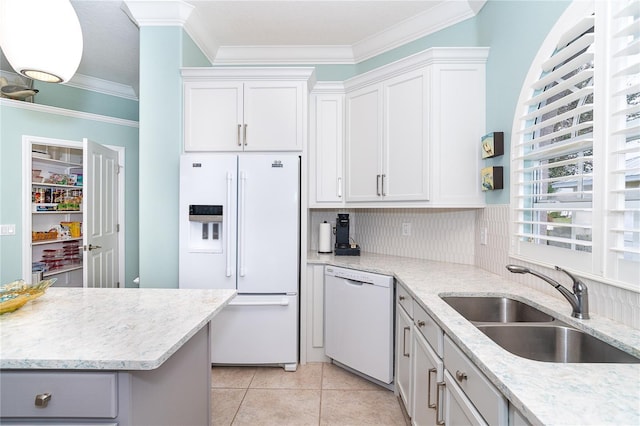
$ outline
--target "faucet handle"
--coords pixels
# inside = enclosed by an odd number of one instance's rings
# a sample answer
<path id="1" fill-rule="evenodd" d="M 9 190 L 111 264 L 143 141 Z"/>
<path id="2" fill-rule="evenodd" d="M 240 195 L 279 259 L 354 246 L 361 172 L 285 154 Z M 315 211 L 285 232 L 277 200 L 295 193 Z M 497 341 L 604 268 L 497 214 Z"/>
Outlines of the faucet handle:
<path id="1" fill-rule="evenodd" d="M 579 292 L 582 293 L 587 291 L 587 287 L 585 284 L 572 274 L 566 270 L 558 266 L 555 266 L 555 269 L 559 271 L 563 272 L 571 278 L 573 282 L 573 289 L 576 294 Z"/>

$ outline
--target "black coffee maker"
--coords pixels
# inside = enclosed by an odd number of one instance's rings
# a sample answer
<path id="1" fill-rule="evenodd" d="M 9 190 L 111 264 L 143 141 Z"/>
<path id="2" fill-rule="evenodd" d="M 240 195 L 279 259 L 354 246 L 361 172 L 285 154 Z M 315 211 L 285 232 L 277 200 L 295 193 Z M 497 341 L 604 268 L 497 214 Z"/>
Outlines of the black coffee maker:
<path id="1" fill-rule="evenodd" d="M 360 247 L 356 244 L 350 242 L 349 231 L 349 214 L 338 214 L 335 231 L 336 238 L 335 249 L 335 255 L 347 255 L 356 256 L 360 255 Z"/>

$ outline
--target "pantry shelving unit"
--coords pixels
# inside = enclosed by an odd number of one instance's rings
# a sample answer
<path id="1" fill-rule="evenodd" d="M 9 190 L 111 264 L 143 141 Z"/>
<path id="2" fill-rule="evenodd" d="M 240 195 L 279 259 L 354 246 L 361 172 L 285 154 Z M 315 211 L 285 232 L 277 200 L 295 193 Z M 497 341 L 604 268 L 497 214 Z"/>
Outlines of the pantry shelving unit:
<path id="1" fill-rule="evenodd" d="M 56 277 L 58 286 L 83 287 L 82 241 L 82 228 L 80 225 L 80 235 L 71 235 L 66 229 L 64 234 L 60 223 L 69 222 L 82 222 L 82 198 L 83 192 L 81 176 L 83 171 L 82 158 L 82 148 L 52 144 L 31 144 L 31 202 L 32 207 L 30 229 L 32 237 L 30 254 L 32 264 L 43 262 L 49 268 L 42 273 L 44 278 Z M 46 233 L 55 229 L 58 233 L 56 238 L 51 238 L 52 234 L 46 235 Z"/>

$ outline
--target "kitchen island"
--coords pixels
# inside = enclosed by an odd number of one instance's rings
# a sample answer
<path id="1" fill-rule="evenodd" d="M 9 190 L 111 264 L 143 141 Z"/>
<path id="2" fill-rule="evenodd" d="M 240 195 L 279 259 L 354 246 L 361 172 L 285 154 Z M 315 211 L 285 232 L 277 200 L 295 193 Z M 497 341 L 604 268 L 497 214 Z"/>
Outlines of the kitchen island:
<path id="1" fill-rule="evenodd" d="M 235 290 L 119 289 L 75 288 L 53 288 L 15 312 L 0 316 L 0 421 L 4 424 L 23 421 L 32 423 L 46 420 L 47 424 L 93 423 L 98 424 L 141 425 L 209 424 L 211 416 L 209 323 L 235 295 Z"/>
<path id="2" fill-rule="evenodd" d="M 512 354 L 496 344 L 442 300 L 440 296 L 504 296 L 523 301 L 582 331 L 595 336 L 636 357 L 640 357 L 640 331 L 592 313 L 590 320 L 578 320 L 570 316 L 571 307 L 564 298 L 551 296 L 474 266 L 367 253 L 357 256 L 338 256 L 310 252 L 307 261 L 309 265 L 331 265 L 393 276 L 435 321 L 438 325 L 504 396 L 513 407 L 531 424 L 596 425 L 640 425 L 640 364 L 551 363 L 530 360 Z"/>

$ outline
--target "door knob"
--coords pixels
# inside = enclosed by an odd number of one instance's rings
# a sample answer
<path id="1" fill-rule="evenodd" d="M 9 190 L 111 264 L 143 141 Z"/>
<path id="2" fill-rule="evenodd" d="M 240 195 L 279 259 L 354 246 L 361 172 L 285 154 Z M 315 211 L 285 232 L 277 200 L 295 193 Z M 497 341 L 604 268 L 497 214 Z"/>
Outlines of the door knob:
<path id="1" fill-rule="evenodd" d="M 102 248 L 101 246 L 89 244 L 88 249 L 87 246 L 84 246 L 85 251 L 91 251 L 93 250 Z"/>

